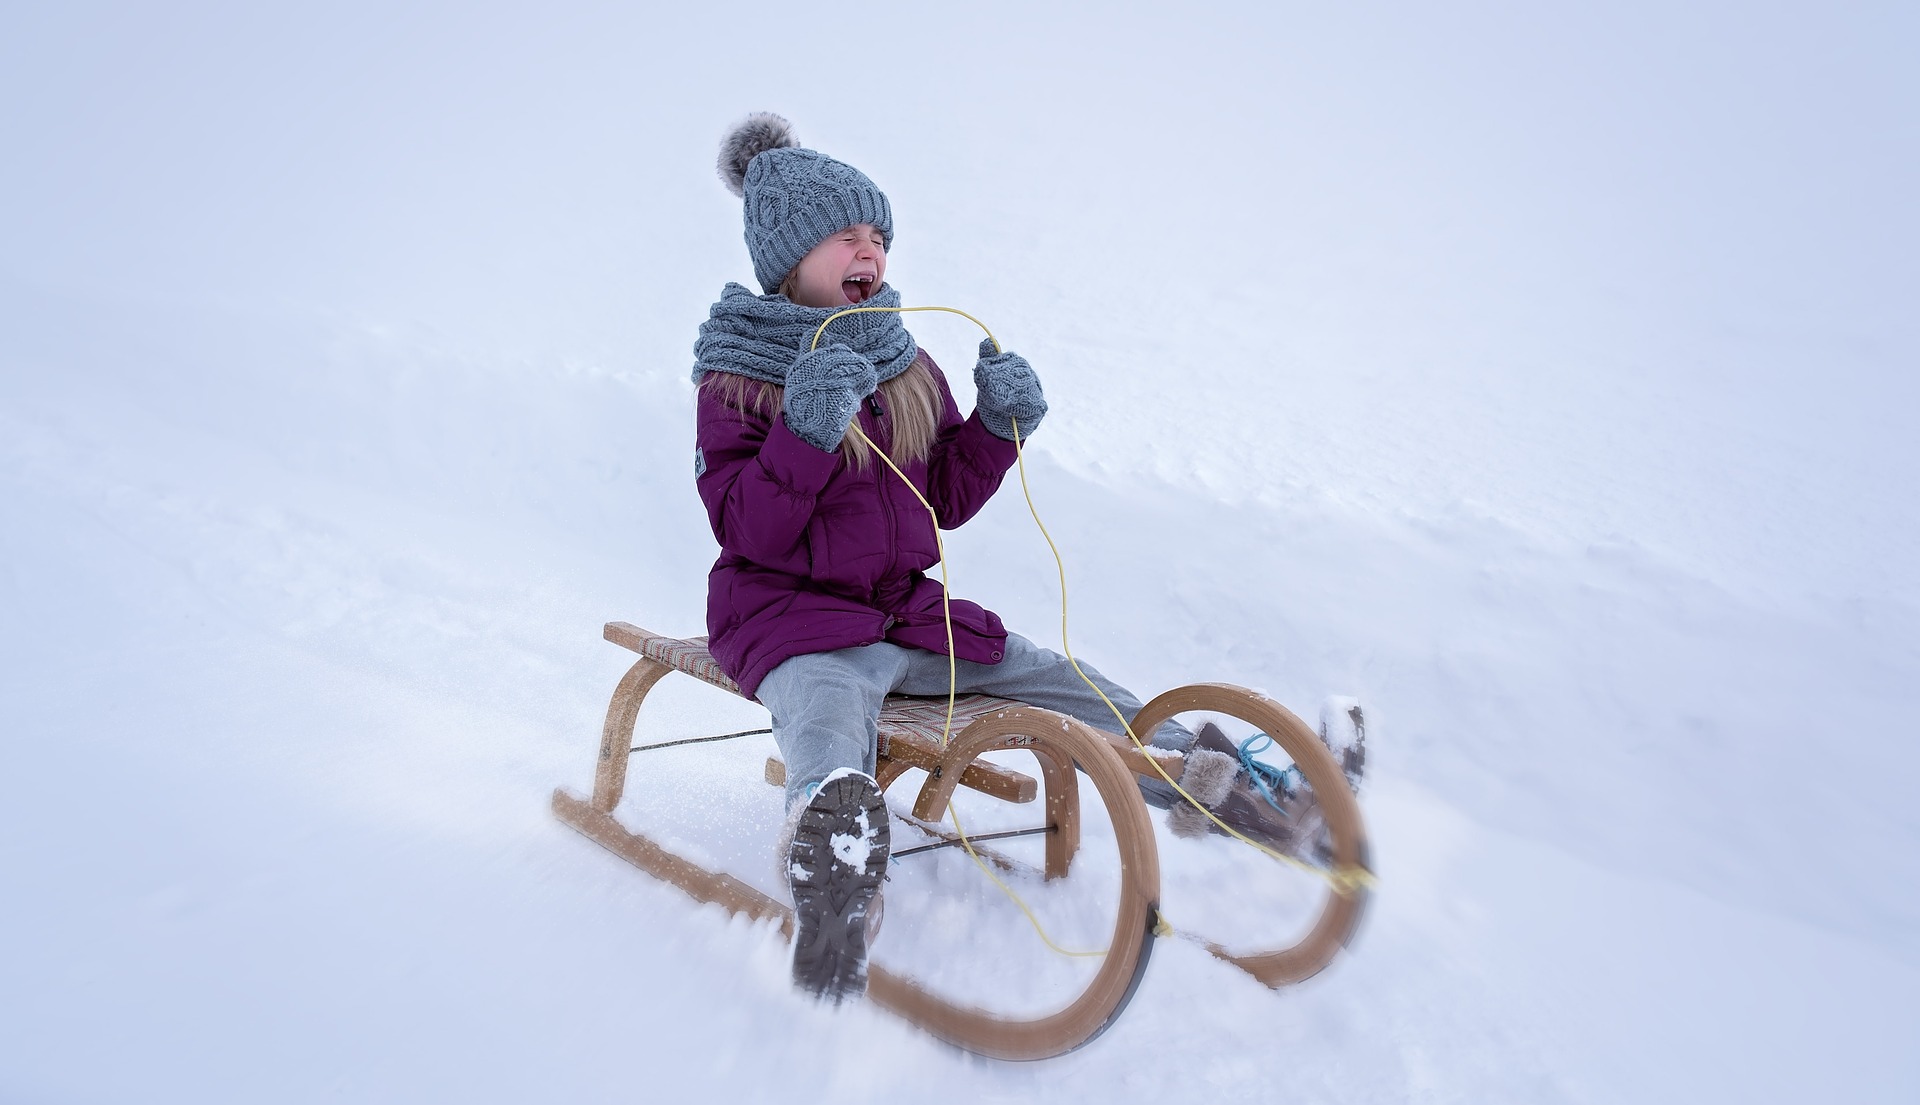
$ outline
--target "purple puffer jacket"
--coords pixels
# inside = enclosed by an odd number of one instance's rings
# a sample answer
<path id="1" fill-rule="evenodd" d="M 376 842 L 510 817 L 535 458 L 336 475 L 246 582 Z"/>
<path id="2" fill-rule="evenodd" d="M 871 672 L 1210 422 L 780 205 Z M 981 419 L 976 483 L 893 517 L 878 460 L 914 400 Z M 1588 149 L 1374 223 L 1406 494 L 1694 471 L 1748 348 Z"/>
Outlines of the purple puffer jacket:
<path id="1" fill-rule="evenodd" d="M 708 624 L 710 653 L 748 696 L 771 669 L 793 656 L 887 641 L 946 654 L 940 582 L 922 574 L 939 561 L 933 519 L 890 467 L 876 457 L 864 473 L 795 437 L 781 417 L 766 419 L 735 411 L 703 387 L 698 402 L 699 489 L 722 552 L 709 575 Z M 1015 444 L 994 436 L 974 414 L 963 421 L 942 373 L 922 351 L 941 393 L 943 408 L 938 435 L 928 460 L 902 466 L 949 530 L 967 521 L 987 502 L 1016 458 Z M 956 598 L 951 603 L 955 656 L 984 664 L 1000 662 L 1007 632 L 997 614 Z M 875 394 L 864 401 L 857 417 L 864 433 L 890 452 L 892 423 Z"/>

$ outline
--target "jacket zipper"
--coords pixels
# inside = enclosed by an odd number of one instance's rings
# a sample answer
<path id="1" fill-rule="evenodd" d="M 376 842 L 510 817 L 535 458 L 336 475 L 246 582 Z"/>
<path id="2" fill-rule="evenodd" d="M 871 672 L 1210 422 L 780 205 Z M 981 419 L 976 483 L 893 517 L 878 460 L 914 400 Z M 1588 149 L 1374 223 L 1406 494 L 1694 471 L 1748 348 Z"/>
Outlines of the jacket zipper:
<path id="1" fill-rule="evenodd" d="M 889 546 L 889 565 L 896 563 L 898 554 L 898 543 L 896 529 L 895 513 L 891 499 L 890 486 L 886 479 L 893 474 L 882 464 L 875 464 L 872 469 L 881 477 L 876 480 L 875 488 L 878 493 L 886 523 Z M 877 392 L 869 395 L 870 410 L 873 416 L 875 436 L 881 436 L 880 419 L 884 413 Z M 888 615 L 886 629 L 890 630 L 895 618 Z M 876 439 L 873 448 L 880 448 Z"/>

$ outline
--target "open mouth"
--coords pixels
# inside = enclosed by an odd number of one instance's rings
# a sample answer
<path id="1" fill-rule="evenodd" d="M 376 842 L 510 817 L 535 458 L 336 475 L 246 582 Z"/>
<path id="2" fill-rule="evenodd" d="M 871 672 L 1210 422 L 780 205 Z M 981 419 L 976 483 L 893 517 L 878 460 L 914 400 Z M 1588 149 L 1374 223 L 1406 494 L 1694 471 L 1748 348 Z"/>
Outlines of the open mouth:
<path id="1" fill-rule="evenodd" d="M 850 304 L 862 304 L 877 291 L 878 284 L 872 274 L 858 274 L 842 282 L 842 293 Z"/>

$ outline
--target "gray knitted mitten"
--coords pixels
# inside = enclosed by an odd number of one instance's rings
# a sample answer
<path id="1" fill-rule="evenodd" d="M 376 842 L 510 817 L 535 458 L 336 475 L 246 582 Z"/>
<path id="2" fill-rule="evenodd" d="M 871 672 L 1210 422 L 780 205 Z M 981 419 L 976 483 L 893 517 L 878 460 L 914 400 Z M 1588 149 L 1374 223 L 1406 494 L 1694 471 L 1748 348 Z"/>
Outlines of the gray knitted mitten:
<path id="1" fill-rule="evenodd" d="M 787 372 L 782 410 L 789 429 L 803 441 L 828 453 L 838 448 L 862 400 L 879 386 L 875 364 L 843 344 L 838 343 L 803 354 Z"/>
<path id="2" fill-rule="evenodd" d="M 982 339 L 974 372 L 977 394 L 976 410 L 986 428 L 1000 438 L 1011 441 L 1016 438 L 1014 420 L 1018 422 L 1018 437 L 1023 440 L 1031 436 L 1048 409 L 1038 378 L 1025 358 L 1010 352 L 996 352 L 992 339 Z"/>

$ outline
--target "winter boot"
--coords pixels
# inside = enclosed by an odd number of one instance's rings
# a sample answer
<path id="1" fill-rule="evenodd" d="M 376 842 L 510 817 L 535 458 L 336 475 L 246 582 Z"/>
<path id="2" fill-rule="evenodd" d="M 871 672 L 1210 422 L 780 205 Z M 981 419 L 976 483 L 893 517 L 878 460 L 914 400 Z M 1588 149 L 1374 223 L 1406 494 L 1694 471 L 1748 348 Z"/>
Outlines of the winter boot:
<path id="1" fill-rule="evenodd" d="M 1331 842 L 1320 806 L 1310 787 L 1297 771 L 1276 772 L 1277 778 L 1263 779 L 1265 790 L 1252 779 L 1241 761 L 1241 751 L 1210 721 L 1201 726 L 1186 757 L 1187 764 L 1181 779 L 1182 787 L 1228 827 L 1275 850 L 1310 862 L 1325 863 L 1331 857 Z M 1354 699 L 1331 698 L 1322 709 L 1320 733 L 1356 793 L 1365 762 L 1364 717 Z M 1204 813 L 1183 801 L 1170 808 L 1169 823 L 1175 835 L 1194 837 L 1225 831 Z"/>
<path id="2" fill-rule="evenodd" d="M 1319 735 L 1341 766 L 1351 788 L 1358 794 L 1366 760 L 1365 739 L 1365 718 L 1357 699 L 1341 696 L 1330 696 L 1322 704 Z"/>
<path id="3" fill-rule="evenodd" d="M 831 773 L 799 811 L 787 855 L 787 876 L 794 900 L 793 977 L 797 988 L 834 1003 L 864 993 L 867 981 L 868 917 L 888 862 L 890 829 L 887 808 L 874 779 L 850 768 Z"/>

